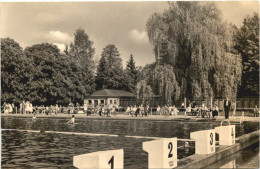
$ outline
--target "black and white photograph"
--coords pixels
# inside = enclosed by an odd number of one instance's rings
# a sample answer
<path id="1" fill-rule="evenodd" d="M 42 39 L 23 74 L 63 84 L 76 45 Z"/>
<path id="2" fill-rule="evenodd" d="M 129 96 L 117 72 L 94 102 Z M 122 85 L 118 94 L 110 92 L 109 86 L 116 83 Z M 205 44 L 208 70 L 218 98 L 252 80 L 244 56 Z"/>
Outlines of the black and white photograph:
<path id="1" fill-rule="evenodd" d="M 200 168 L 204 169 L 223 168 L 260 168 L 259 133 L 260 118 L 259 85 L 259 1 L 83 1 L 12 1 L 4 0 L 0 2 L 1 70 L 1 169 L 29 169 L 33 168 L 50 169 L 147 169 Z"/>

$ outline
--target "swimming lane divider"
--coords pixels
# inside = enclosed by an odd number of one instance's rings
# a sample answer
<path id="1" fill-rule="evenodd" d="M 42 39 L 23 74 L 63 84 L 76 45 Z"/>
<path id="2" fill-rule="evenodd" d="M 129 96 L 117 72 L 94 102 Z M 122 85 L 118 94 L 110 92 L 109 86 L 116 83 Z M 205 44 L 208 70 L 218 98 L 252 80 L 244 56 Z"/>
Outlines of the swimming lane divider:
<path id="1" fill-rule="evenodd" d="M 42 131 L 44 133 L 52 133 L 63 134 L 74 135 L 78 135 L 93 136 L 107 136 L 114 137 L 118 137 L 118 135 L 109 134 L 93 133 L 83 133 L 71 132 L 67 132 L 51 131 Z M 28 132 L 36 133 L 40 133 L 42 132 L 39 130 L 27 130 L 11 129 L 0 129 L 3 131 L 13 131 Z"/>
<path id="2" fill-rule="evenodd" d="M 15 129 L 0 129 L 3 131 L 15 131 L 26 132 L 39 133 L 42 131 L 38 130 L 29 130 Z"/>
<path id="3" fill-rule="evenodd" d="M 126 135 L 125 137 L 132 138 L 136 138 L 149 139 L 163 139 L 163 137 L 155 137 L 141 136 L 130 136 Z"/>
<path id="4" fill-rule="evenodd" d="M 53 133 L 64 134 L 75 135 L 79 135 L 94 136 L 107 136 L 114 137 L 118 137 L 118 135 L 109 134 L 105 134 L 93 133 L 83 133 L 69 132 L 64 132 L 50 131 L 45 131 L 45 133 Z"/>
<path id="5" fill-rule="evenodd" d="M 127 136 L 127 135 L 124 137 L 137 138 L 150 139 L 166 139 L 163 137 L 155 137 L 141 136 Z M 196 140 L 190 139 L 179 139 L 179 138 L 176 140 L 181 141 L 194 141 Z"/>

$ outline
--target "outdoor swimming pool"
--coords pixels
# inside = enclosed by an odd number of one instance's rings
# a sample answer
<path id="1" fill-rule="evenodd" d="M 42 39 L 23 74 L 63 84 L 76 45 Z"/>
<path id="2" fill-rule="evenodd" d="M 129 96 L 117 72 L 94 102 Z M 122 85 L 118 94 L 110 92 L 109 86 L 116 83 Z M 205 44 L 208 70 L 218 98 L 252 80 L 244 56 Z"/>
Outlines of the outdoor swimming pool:
<path id="1" fill-rule="evenodd" d="M 219 125 L 219 122 L 210 123 L 194 122 L 158 121 L 140 120 L 84 119 L 77 119 L 78 124 L 74 126 L 65 124 L 69 119 L 59 118 L 39 118 L 35 123 L 29 118 L 6 117 L 2 117 L 1 121 L 3 129 L 19 129 L 34 130 L 57 131 L 71 132 L 113 134 L 119 135 L 118 137 L 100 136 L 90 136 L 72 135 L 52 133 L 37 133 L 14 131 L 2 131 L 2 168 L 13 167 L 11 168 L 24 167 L 45 168 L 52 167 L 56 168 L 60 167 L 65 168 L 72 167 L 73 160 L 73 156 L 92 152 L 99 151 L 124 148 L 124 168 L 147 168 L 147 153 L 142 150 L 142 142 L 151 140 L 152 139 L 136 138 L 129 138 L 124 136 L 138 136 L 161 137 L 168 137 L 189 138 L 190 132 L 207 129 L 211 129 Z M 259 128 L 258 123 L 248 123 L 236 127 L 236 136 L 251 132 Z M 178 145 L 178 159 L 194 154 L 194 144 L 187 148 L 182 147 L 185 143 L 179 140 Z"/>

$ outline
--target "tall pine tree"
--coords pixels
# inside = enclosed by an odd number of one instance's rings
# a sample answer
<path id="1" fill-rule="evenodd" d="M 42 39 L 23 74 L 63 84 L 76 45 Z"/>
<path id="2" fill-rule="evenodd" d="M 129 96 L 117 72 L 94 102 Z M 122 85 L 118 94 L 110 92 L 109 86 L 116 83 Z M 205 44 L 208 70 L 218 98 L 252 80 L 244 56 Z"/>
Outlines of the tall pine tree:
<path id="1" fill-rule="evenodd" d="M 126 88 L 124 83 L 122 83 L 124 80 L 124 75 L 122 63 L 122 59 L 120 58 L 120 54 L 116 46 L 114 45 L 108 44 L 103 50 L 99 64 L 96 79 L 96 83 L 98 84 L 97 89 L 97 90 L 102 89 L 106 89 L 104 88 L 111 89 L 124 89 Z"/>
<path id="2" fill-rule="evenodd" d="M 99 61 L 99 64 L 97 68 L 97 73 L 95 81 L 96 85 L 96 89 L 98 90 L 100 89 L 104 89 L 106 85 L 105 82 L 106 84 L 107 70 L 106 72 L 107 68 L 105 56 L 102 56 Z"/>
<path id="3" fill-rule="evenodd" d="M 95 87 L 95 81 L 94 74 L 95 64 L 93 59 L 95 52 L 95 50 L 93 46 L 93 41 L 91 41 L 87 33 L 82 29 L 77 29 L 74 35 L 74 43 L 71 43 L 70 45 L 69 56 L 75 59 L 75 60 L 81 68 L 82 69 L 83 77 L 82 81 L 84 81 L 83 85 L 87 86 L 87 92 L 85 93 L 91 93 L 94 91 Z"/>
<path id="4" fill-rule="evenodd" d="M 126 71 L 126 78 L 128 91 L 129 89 L 132 93 L 133 92 L 135 91 L 138 79 L 138 71 L 136 66 L 135 65 L 134 58 L 133 60 L 133 56 L 131 53 L 129 61 L 127 63 L 125 73 Z"/>

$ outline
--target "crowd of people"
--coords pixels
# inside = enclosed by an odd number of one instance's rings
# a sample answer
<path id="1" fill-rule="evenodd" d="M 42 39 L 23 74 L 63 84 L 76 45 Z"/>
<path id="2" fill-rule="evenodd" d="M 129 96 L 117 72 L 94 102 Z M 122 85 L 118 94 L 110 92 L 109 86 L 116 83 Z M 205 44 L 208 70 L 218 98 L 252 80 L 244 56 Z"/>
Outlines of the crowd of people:
<path id="1" fill-rule="evenodd" d="M 150 109 L 148 105 L 144 107 L 142 104 L 139 106 L 135 106 L 137 105 L 131 106 L 129 108 L 129 105 L 126 109 L 125 114 L 131 115 L 132 116 L 137 116 L 135 117 L 139 116 L 143 116 L 141 117 L 146 116 L 150 113 L 149 112 Z"/>
<path id="2" fill-rule="evenodd" d="M 23 114 L 47 114 L 45 115 L 52 114 L 57 114 L 62 112 L 63 111 L 63 107 L 60 106 L 56 104 L 56 105 L 47 106 L 45 107 L 44 105 L 38 106 L 34 106 L 28 101 L 22 101 L 18 107 L 17 107 L 12 103 L 3 103 L 2 108 L 4 114 L 18 114 L 16 113 Z"/>
<path id="3" fill-rule="evenodd" d="M 89 106 L 86 104 L 84 104 L 84 111 L 87 115 L 88 116 L 92 114 L 98 114 L 100 116 L 108 116 L 106 117 L 110 116 L 116 112 L 116 107 L 110 104 L 111 105 L 103 105 L 103 104 L 95 106 L 96 107 Z"/>
<path id="4" fill-rule="evenodd" d="M 188 107 L 185 108 L 184 104 L 182 104 L 182 106 L 178 108 L 174 105 L 173 106 L 169 106 L 165 105 L 166 106 L 160 106 L 158 105 L 155 112 L 155 115 L 161 115 L 168 116 L 166 115 L 174 116 L 182 114 L 185 115 L 191 115 L 205 117 L 209 117 L 207 118 L 218 116 L 219 109 L 217 105 L 214 106 L 212 110 L 207 108 L 203 103 L 201 106 L 200 106 L 189 104 Z M 132 106 L 128 106 L 126 109 L 125 114 L 133 116 L 142 116 L 152 115 L 152 113 L 153 109 L 148 106 L 150 105 L 144 106 L 142 104 L 139 106 L 135 106 L 137 105 Z"/>
<path id="5" fill-rule="evenodd" d="M 15 104 L 9 103 L 3 103 L 3 110 L 4 114 L 9 114 L 14 112 L 15 111 L 16 112 L 17 111 L 15 106 L 13 105 Z"/>
<path id="6" fill-rule="evenodd" d="M 103 104 L 94 106 L 92 105 L 85 104 L 81 107 L 78 103 L 76 104 L 70 103 L 67 107 L 63 107 L 59 104 L 48 106 L 34 106 L 28 101 L 24 101 L 17 107 L 12 103 L 3 103 L 2 108 L 2 112 L 5 114 L 19 113 L 22 114 L 35 114 L 56 115 L 61 113 L 64 114 L 85 114 L 89 116 L 93 114 L 101 116 L 110 116 L 120 109 L 111 104 L 109 105 L 105 105 Z M 173 116 L 180 115 L 186 115 L 184 116 L 190 115 L 205 118 L 215 118 L 219 113 L 219 108 L 217 104 L 213 105 L 210 109 L 205 104 L 201 104 L 201 106 L 199 106 L 193 102 L 186 107 L 185 108 L 184 103 L 179 107 L 168 105 L 161 106 L 159 105 L 155 108 L 153 108 L 148 105 L 143 106 L 142 104 L 139 106 L 135 105 L 126 107 L 125 112 L 126 115 L 135 116 L 135 117 L 139 116 L 141 117 L 151 115 Z M 229 111 L 233 109 L 232 117 L 234 117 L 236 113 L 236 103 L 229 101 L 227 98 L 224 102 L 224 106 L 225 118 L 228 119 L 229 117 Z M 253 116 L 258 117 L 260 113 L 260 109 L 256 105 L 253 111 Z"/>

